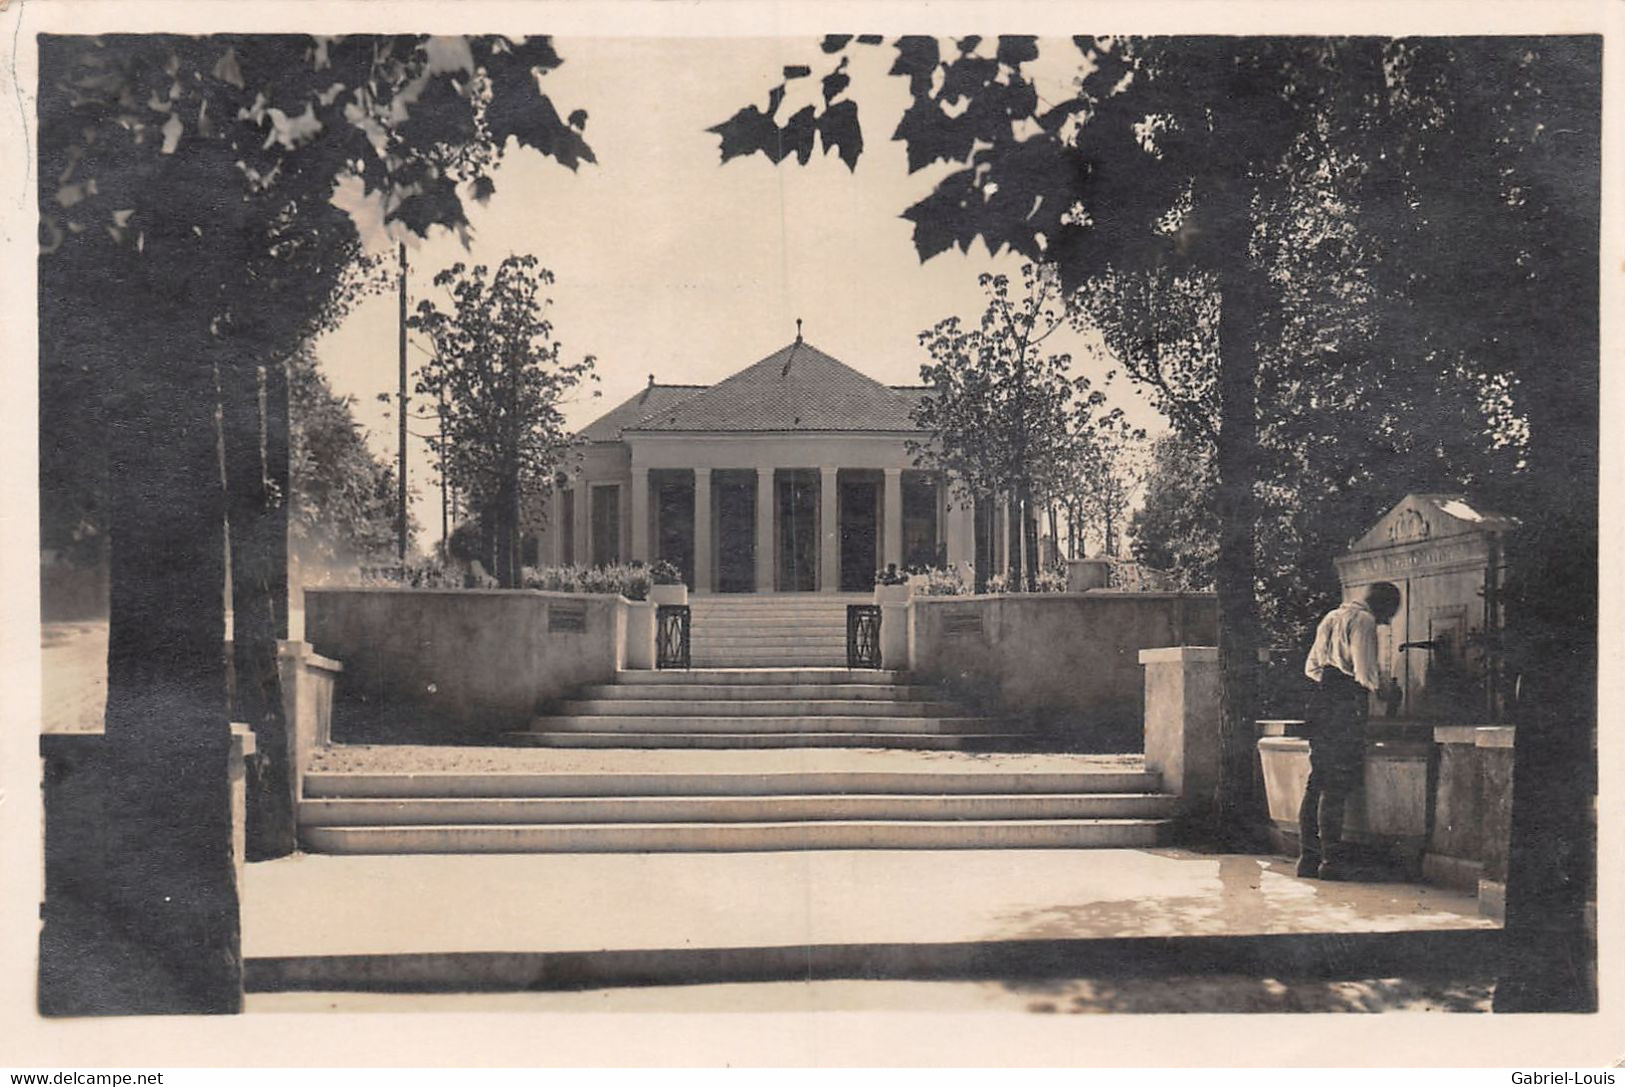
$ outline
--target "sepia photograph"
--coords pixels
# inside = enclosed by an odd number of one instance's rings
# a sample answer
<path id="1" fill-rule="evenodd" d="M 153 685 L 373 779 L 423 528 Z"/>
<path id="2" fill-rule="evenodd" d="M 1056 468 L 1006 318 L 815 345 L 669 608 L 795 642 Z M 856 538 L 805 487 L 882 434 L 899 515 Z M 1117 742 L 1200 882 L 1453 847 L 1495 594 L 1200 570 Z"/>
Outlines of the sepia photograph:
<path id="1" fill-rule="evenodd" d="M 27 333 L 11 337 L 37 413 L 15 489 L 38 511 L 14 532 L 20 593 L 37 596 L 38 717 L 11 719 L 9 834 L 30 840 L 8 963 L 42 1027 L 131 1017 L 411 1017 L 502 1012 L 513 1025 L 680 1013 L 725 1032 L 748 1015 L 1003 1013 L 1014 1024 L 1238 1015 L 1249 1033 L 1348 1015 L 1598 1026 L 1600 529 L 1604 289 L 1604 33 L 1584 18 L 1555 30 L 1300 33 L 1287 19 L 1136 30 L 1074 5 L 876 18 L 704 3 L 688 26 L 648 5 L 278 16 L 200 26 L 8 13 L 22 138 L 5 151 L 25 266 Z M 1312 1041 L 1253 1054 L 1268 1065 L 1337 1063 Z"/>

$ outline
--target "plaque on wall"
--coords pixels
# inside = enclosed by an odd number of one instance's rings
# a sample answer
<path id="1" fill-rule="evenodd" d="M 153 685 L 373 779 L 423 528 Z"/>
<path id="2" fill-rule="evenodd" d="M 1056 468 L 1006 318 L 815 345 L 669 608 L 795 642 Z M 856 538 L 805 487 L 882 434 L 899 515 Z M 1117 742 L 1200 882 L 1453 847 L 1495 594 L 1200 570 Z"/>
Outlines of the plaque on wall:
<path id="1" fill-rule="evenodd" d="M 983 616 L 981 610 L 952 610 L 943 615 L 943 632 L 946 637 L 982 637 L 984 633 Z"/>
<path id="2" fill-rule="evenodd" d="M 586 629 L 586 606 L 582 604 L 553 604 L 548 609 L 548 633 L 584 633 Z"/>

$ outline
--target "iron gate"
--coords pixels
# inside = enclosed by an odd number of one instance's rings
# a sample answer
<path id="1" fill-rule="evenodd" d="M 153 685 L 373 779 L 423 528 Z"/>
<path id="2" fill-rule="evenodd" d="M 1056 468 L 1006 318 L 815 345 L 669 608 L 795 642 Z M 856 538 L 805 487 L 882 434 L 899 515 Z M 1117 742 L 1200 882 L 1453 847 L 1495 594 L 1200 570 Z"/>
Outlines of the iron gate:
<path id="1" fill-rule="evenodd" d="M 690 668 L 690 642 L 691 620 L 690 607 L 686 605 L 657 605 L 656 612 L 657 627 L 656 636 L 656 667 L 660 669 Z"/>
<path id="2" fill-rule="evenodd" d="M 848 605 L 847 614 L 847 659 L 849 668 L 880 668 L 882 664 L 880 635 L 881 621 L 881 609 L 879 605 L 869 604 Z"/>

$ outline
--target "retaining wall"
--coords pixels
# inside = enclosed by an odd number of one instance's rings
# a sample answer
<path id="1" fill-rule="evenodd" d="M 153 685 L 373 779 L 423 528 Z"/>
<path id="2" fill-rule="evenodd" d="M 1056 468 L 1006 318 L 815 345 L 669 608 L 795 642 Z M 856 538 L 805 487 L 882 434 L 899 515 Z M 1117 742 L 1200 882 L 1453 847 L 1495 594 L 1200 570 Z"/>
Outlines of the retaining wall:
<path id="1" fill-rule="evenodd" d="M 525 727 L 538 708 L 582 685 L 609 682 L 624 662 L 626 611 L 631 603 L 618 596 L 515 590 L 425 590 L 386 588 L 306 589 L 306 639 L 318 654 L 342 663 L 334 710 L 334 739 L 352 742 L 391 742 L 475 739 Z"/>
<path id="2" fill-rule="evenodd" d="M 915 598 L 911 604 L 910 663 L 917 678 L 942 684 L 976 707 L 1032 727 L 1050 742 L 1072 750 L 1139 751 L 1143 742 L 1144 686 L 1139 657 L 1141 649 L 1216 643 L 1218 606 L 1212 593 L 1091 591 L 1087 592 Z"/>

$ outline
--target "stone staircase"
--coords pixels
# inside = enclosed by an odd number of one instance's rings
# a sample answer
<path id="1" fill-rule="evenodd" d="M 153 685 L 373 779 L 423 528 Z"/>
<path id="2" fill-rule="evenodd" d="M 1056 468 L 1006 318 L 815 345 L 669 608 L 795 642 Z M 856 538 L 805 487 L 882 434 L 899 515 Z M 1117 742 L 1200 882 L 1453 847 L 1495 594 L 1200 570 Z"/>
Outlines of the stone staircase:
<path id="1" fill-rule="evenodd" d="M 507 734 L 514 745 L 571 748 L 833 748 L 876 747 L 920 750 L 984 749 L 1018 737 L 1000 730 L 994 720 L 966 714 L 960 707 L 943 699 L 932 687 L 902 682 L 894 671 L 823 668 L 734 669 L 700 668 L 689 670 L 620 672 L 615 683 L 584 688 L 575 699 L 557 704 L 549 714 L 534 718 L 528 731 Z"/>
<path id="2" fill-rule="evenodd" d="M 894 671 L 784 666 L 620 672 L 610 684 L 585 687 L 505 740 L 506 747 L 465 749 L 483 768 L 478 772 L 307 771 L 299 814 L 301 841 L 311 851 L 343 853 L 610 853 L 892 849 L 1140 848 L 1161 843 L 1175 803 L 1139 757 L 989 753 L 1023 748 L 1027 740 L 999 721 L 970 715 L 929 685 L 911 683 Z"/>
<path id="3" fill-rule="evenodd" d="M 846 663 L 846 610 L 849 603 L 872 603 L 872 594 L 829 594 L 808 592 L 763 594 L 707 594 L 691 596 L 691 663 L 698 668 L 746 668 L 798 666 L 843 667 Z"/>
<path id="4" fill-rule="evenodd" d="M 1160 778 L 1135 761 L 1059 756 L 919 757 L 911 762 L 905 753 L 818 751 L 729 751 L 703 767 L 643 769 L 532 773 L 313 772 L 306 775 L 299 833 L 307 851 L 356 854 L 717 852 L 874 849 L 907 850 L 1147 847 L 1161 843 L 1174 800 L 1160 792 Z M 1050 761 L 1036 768 L 1020 762 L 1033 758 Z"/>

